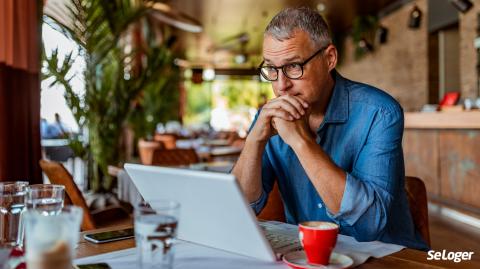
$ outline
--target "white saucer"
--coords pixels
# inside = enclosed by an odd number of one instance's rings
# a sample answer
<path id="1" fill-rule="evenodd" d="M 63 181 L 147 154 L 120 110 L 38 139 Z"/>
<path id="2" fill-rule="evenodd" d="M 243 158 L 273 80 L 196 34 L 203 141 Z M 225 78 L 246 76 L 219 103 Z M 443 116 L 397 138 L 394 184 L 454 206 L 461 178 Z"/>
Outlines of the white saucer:
<path id="1" fill-rule="evenodd" d="M 325 265 L 314 265 L 307 262 L 306 256 L 304 250 L 298 251 L 288 253 L 283 256 L 283 260 L 286 264 L 292 268 L 297 269 L 317 269 L 321 268 L 326 269 L 342 269 L 347 268 L 353 265 L 353 260 L 349 257 L 345 255 L 338 253 L 333 252 L 330 257 L 329 264 L 324 266 Z"/>

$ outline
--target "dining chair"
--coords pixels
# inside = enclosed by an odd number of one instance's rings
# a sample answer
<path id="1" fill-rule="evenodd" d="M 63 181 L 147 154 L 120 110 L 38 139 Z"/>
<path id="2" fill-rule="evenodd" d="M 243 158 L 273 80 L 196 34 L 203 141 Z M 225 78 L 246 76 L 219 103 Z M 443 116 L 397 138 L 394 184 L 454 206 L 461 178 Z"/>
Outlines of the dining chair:
<path id="1" fill-rule="evenodd" d="M 140 160 L 142 164 L 147 165 L 151 165 L 152 163 L 153 154 L 155 150 L 165 148 L 163 144 L 163 142 L 156 141 L 154 140 L 150 141 L 142 139 L 139 139 L 138 144 L 138 148 Z"/>
<path id="2" fill-rule="evenodd" d="M 65 168 L 62 164 L 54 161 L 46 160 L 40 160 L 39 163 L 42 170 L 47 176 L 52 184 L 65 185 L 65 196 L 64 203 L 81 207 L 83 211 L 83 217 L 81 226 L 81 230 L 83 231 L 96 229 L 108 226 L 131 222 L 131 218 L 126 210 L 119 206 L 113 205 L 100 209 L 94 210 L 90 210 L 82 193 L 74 181 L 72 176 Z"/>
<path id="3" fill-rule="evenodd" d="M 152 158 L 151 165 L 166 166 L 173 166 L 188 165 L 199 162 L 199 158 L 197 154 L 194 149 L 189 148 L 183 149 L 185 148 L 176 148 L 174 149 L 158 149 L 154 150 Z"/>
<path id="4" fill-rule="evenodd" d="M 415 227 L 420 233 L 422 237 L 429 246 L 431 246 L 429 229 L 428 214 L 428 204 L 426 188 L 424 183 L 420 178 L 407 176 L 405 179 L 405 187 L 410 211 Z"/>
<path id="5" fill-rule="evenodd" d="M 271 192 L 270 191 L 269 197 L 265 206 L 262 210 L 257 216 L 258 219 L 265 220 L 271 220 L 276 221 L 285 222 L 286 220 L 284 212 L 284 208 L 280 193 L 279 191 L 277 182 L 275 181 L 274 185 Z"/>
<path id="6" fill-rule="evenodd" d="M 166 149 L 172 149 L 176 148 L 176 141 L 178 136 L 174 134 L 155 134 L 153 140 L 159 142 L 161 142 Z"/>

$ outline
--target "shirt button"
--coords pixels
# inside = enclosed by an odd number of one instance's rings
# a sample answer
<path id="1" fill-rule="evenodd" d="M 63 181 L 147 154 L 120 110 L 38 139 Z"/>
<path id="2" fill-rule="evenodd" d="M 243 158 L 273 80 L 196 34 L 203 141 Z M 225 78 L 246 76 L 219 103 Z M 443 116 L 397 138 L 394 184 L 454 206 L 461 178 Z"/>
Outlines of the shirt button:
<path id="1" fill-rule="evenodd" d="M 320 210 L 323 206 L 321 203 L 318 203 L 317 205 Z"/>

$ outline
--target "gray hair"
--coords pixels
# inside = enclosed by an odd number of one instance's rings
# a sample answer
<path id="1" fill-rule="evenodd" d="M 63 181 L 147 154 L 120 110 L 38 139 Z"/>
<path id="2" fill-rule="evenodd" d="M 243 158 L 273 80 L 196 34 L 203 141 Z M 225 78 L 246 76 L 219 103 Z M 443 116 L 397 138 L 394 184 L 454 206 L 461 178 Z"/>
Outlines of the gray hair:
<path id="1" fill-rule="evenodd" d="M 296 30 L 302 30 L 309 34 L 310 38 L 314 45 L 321 47 L 327 46 L 327 45 L 332 43 L 332 39 L 330 33 L 328 25 L 322 16 L 315 11 L 307 7 L 301 7 L 297 8 L 288 8 L 275 15 L 265 29 L 264 36 L 271 36 L 280 41 L 292 38 L 294 35 Z"/>

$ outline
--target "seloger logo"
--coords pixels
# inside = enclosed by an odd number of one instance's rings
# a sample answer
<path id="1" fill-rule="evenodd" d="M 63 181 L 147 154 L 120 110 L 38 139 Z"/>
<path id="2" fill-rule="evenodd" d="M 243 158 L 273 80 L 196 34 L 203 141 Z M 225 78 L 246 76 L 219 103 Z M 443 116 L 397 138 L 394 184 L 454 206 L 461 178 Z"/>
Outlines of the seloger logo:
<path id="1" fill-rule="evenodd" d="M 471 260 L 472 256 L 475 252 L 447 252 L 446 250 L 440 251 L 442 252 L 438 251 L 431 250 L 427 252 L 428 258 L 427 256 L 427 260 L 453 260 L 453 262 L 458 263 L 465 260 Z"/>

